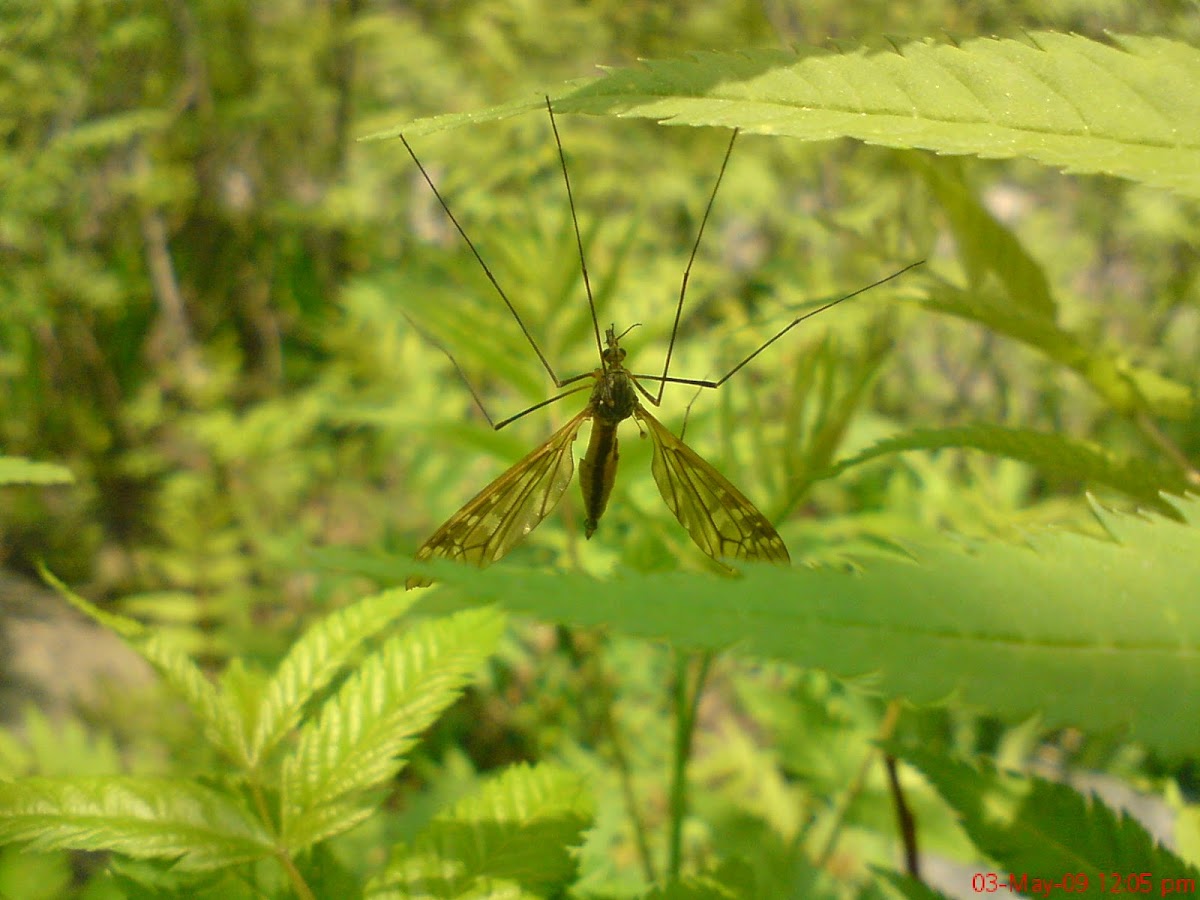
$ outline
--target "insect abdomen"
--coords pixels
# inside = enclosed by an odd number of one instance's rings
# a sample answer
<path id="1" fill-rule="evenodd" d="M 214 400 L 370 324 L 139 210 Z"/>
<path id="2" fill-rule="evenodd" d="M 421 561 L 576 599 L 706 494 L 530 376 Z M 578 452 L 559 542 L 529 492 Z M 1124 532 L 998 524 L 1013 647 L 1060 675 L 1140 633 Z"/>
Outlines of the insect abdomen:
<path id="1" fill-rule="evenodd" d="M 585 511 L 585 537 L 590 538 L 595 531 L 606 507 L 614 482 L 619 459 L 617 429 L 616 424 L 594 416 L 587 451 L 580 463 L 579 476 Z"/>

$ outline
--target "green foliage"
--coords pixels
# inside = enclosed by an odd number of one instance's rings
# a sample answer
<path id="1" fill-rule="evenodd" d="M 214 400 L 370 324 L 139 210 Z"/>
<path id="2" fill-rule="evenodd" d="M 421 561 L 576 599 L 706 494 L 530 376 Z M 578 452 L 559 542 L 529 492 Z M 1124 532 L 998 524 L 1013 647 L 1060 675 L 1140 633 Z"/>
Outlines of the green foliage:
<path id="1" fill-rule="evenodd" d="M 911 876 L 902 876 L 894 872 L 880 872 L 880 877 L 894 888 L 905 900 L 945 900 L 946 895 L 929 887 L 923 882 Z"/>
<path id="2" fill-rule="evenodd" d="M 504 618 L 489 610 L 464 611 L 450 618 L 422 622 L 372 648 L 369 642 L 408 610 L 415 598 L 395 591 L 369 597 L 311 626 L 270 678 L 254 677 L 235 665 L 214 686 L 195 664 L 156 634 L 130 620 L 102 612 L 58 584 L 59 590 L 79 609 L 123 636 L 178 692 L 201 724 L 209 745 L 223 758 L 224 772 L 203 780 L 182 776 L 34 776 L 0 783 L 0 841 L 20 841 L 34 850 L 105 850 L 140 859 L 169 862 L 179 871 L 229 871 L 265 859 L 276 859 L 297 892 L 308 893 L 300 856 L 315 844 L 343 833 L 377 812 L 381 789 L 394 779 L 419 736 L 456 698 L 498 642 Z M 581 787 L 535 771 L 523 771 L 509 799 L 513 805 L 528 800 L 529 785 L 538 785 L 543 807 L 568 801 L 577 806 Z M 313 718 L 302 723 L 299 712 L 311 706 Z M 526 825 L 541 827 L 541 818 L 530 814 Z M 336 691 L 329 692 L 335 678 L 343 679 Z M 294 733 L 294 745 L 282 745 Z"/>
<path id="3" fill-rule="evenodd" d="M 919 430 L 881 441 L 853 457 L 839 462 L 822 477 L 834 477 L 870 460 L 909 450 L 936 450 L 946 448 L 970 448 L 1030 464 L 1046 476 L 1069 480 L 1079 480 L 1094 487 L 1101 486 L 1119 491 L 1161 514 L 1176 517 L 1178 512 L 1171 502 L 1162 496 L 1163 491 L 1180 497 L 1189 491 L 1191 484 L 1182 473 L 1141 458 L 1120 459 L 1100 447 L 1059 435 L 985 425 L 976 425 L 957 429 Z"/>
<path id="4" fill-rule="evenodd" d="M 1070 894 L 1152 893 L 1160 896 L 1191 891 L 1184 885 L 1197 883 L 1200 872 L 1158 843 L 1136 821 L 1105 806 L 1094 797 L 1085 797 L 1063 784 L 1006 774 L 984 761 L 975 766 L 914 747 L 891 748 L 919 770 L 960 817 L 961 825 L 984 855 L 998 864 L 1001 873 L 1015 873 L 1022 893 L 1045 895 L 1049 885 L 1071 884 Z"/>
<path id="5" fill-rule="evenodd" d="M 483 617 L 467 610 L 447 622 L 418 626 L 399 638 L 390 640 L 361 664 L 322 711 L 320 718 L 303 728 L 296 748 L 283 766 L 283 830 L 290 844 L 301 847 L 346 829 L 371 812 L 374 806 L 359 799 L 365 792 L 388 781 L 401 769 L 399 761 L 416 743 L 415 735 L 426 729 L 457 694 L 482 657 L 498 641 L 502 620 L 486 610 Z"/>
<path id="6" fill-rule="evenodd" d="M 5 735 L 11 742 L 10 746 L 0 753 L 9 757 L 0 771 L 0 778 L 10 780 L 33 771 L 43 774 L 54 775 L 97 776 L 114 774 L 121 771 L 121 761 L 117 748 L 109 735 L 95 732 L 85 727 L 84 723 L 72 721 L 55 722 L 35 707 L 28 707 L 20 720 L 22 740 L 18 741 L 15 736 Z"/>
<path id="7" fill-rule="evenodd" d="M 175 779 L 111 776 L 103 778 L 29 778 L 0 787 L 0 838 L 25 842 L 34 850 L 67 849 L 110 850 L 138 858 L 173 860 L 183 871 L 231 866 L 269 856 L 273 841 L 265 828 L 230 798 L 205 787 Z"/>
<path id="8" fill-rule="evenodd" d="M 71 883 L 72 875 L 67 859 L 60 854 L 33 854 L 21 852 L 16 846 L 0 848 L 0 898 L 24 898 L 28 900 L 52 900 L 65 896 Z"/>
<path id="9" fill-rule="evenodd" d="M 1193 697 L 1171 686 L 1196 683 L 1200 617 L 1188 599 L 1200 578 L 1200 500 L 1178 502 L 1187 525 L 1096 511 L 1111 541 L 1064 532 L 1030 535 L 1028 549 L 994 542 L 965 549 L 913 548 L 913 561 L 877 560 L 858 572 L 751 566 L 736 580 L 687 573 L 623 574 L 601 581 L 582 575 L 549 573 L 505 567 L 485 573 L 443 563 L 420 568 L 462 589 L 475 602 L 494 603 L 544 619 L 587 626 L 606 622 L 629 634 L 669 640 L 677 646 L 710 650 L 737 649 L 852 678 L 867 675 L 882 693 L 926 704 L 952 695 L 1005 718 L 1041 712 L 1050 728 L 1073 724 L 1096 732 L 1122 726 L 1134 738 L 1171 756 L 1196 754 Z M 397 580 L 419 567 L 409 563 L 395 569 Z"/>
<path id="10" fill-rule="evenodd" d="M 832 53 L 828 51 L 703 53 L 687 59 L 648 62 L 552 96 L 561 112 L 650 117 L 679 125 L 714 125 L 816 141 L 847 135 L 873 144 L 997 158 L 1022 156 L 1069 171 L 1119 175 L 1195 196 L 1200 195 L 1200 131 L 1195 130 L 1200 118 L 1200 53 L 1185 44 L 1160 38 L 1115 36 L 1116 47 L 1079 36 L 1035 31 L 1022 40 L 974 39 L 953 47 L 939 42 L 909 43 L 888 53 Z M 502 118 L 537 108 L 540 97 L 478 113 L 439 117 L 371 135 L 375 139 L 404 134 L 414 136 L 445 128 Z"/>
<path id="11" fill-rule="evenodd" d="M 910 784 L 923 850 L 972 860 L 1006 835 L 952 827 L 986 791 L 952 761 L 988 753 L 1012 768 L 1050 750 L 1169 798 L 1194 821 L 1194 668 L 1195 501 L 1175 499 L 1197 483 L 1197 50 L 1200 22 L 1188 4 L 884 4 L 812 0 L 799 18 L 785 4 L 476 2 L 306 9 L 205 0 L 176 4 L 12 0 L 0 19 L 0 484 L 0 565 L 31 572 L 42 559 L 97 601 L 71 600 L 139 649 L 186 708 L 122 703 L 62 724 L 30 714 L 0 734 L 0 793 L 19 810 L 2 833 L 41 846 L 119 850 L 86 890 L 184 896 L 426 894 L 430 896 L 879 896 L 879 867 L 896 864 L 892 802 L 872 742 L 892 726 L 931 749 L 919 763 L 951 803 Z M 579 539 L 575 493 L 503 565 L 483 573 L 431 568 L 449 586 L 419 599 L 443 612 L 492 597 L 548 623 L 608 625 L 610 636 L 527 624 L 508 637 L 480 690 L 447 709 L 497 638 L 498 620 L 478 611 L 388 634 L 418 598 L 391 590 L 360 601 L 362 572 L 392 583 L 431 528 L 549 432 L 567 407 L 550 407 L 497 434 L 485 429 L 452 367 L 403 314 L 451 350 L 490 408 L 509 414 L 550 396 L 530 347 L 394 142 L 353 140 L 404 129 L 560 376 L 590 370 L 596 357 L 573 233 L 543 100 L 555 100 L 601 323 L 641 324 L 626 340 L 637 371 L 660 372 L 679 283 L 728 133 L 634 122 L 743 128 L 694 264 L 671 372 L 701 378 L 723 374 L 799 314 L 923 257 L 926 266 L 790 333 L 687 416 L 687 440 L 769 514 L 804 567 L 716 580 L 660 502 L 645 442 L 625 438 L 619 481 L 599 533 Z M 1048 846 L 1065 834 L 1099 867 L 1106 833 L 1114 861 L 1156 860 L 1141 834 L 1058 787 L 1034 786 L 1056 820 L 1016 807 Z M 0 892 L 66 884 L 79 860 L 0 848 Z M 723 649 L 703 698 L 663 688 L 689 668 L 654 642 Z M 342 550 L 314 572 L 310 546 L 362 547 L 372 564 Z M 664 419 L 679 429 L 691 391 L 668 391 Z M 895 724 L 879 694 L 912 700 Z M 1092 512 L 1085 486 L 1120 510 Z M 0 661 L 26 636 L 0 633 Z M 689 773 L 667 800 L 663 772 Z M 617 64 L 596 79 L 579 79 L 597 61 Z"/>
<path id="12" fill-rule="evenodd" d="M 366 895 L 373 898 L 396 897 L 451 898 L 469 896 L 545 896 L 572 878 L 576 867 L 568 849 L 578 844 L 593 815 L 590 794 L 581 776 L 549 766 L 535 768 L 515 767 L 474 794 L 437 816 L 411 849 L 399 849 L 386 871 L 370 885 Z"/>

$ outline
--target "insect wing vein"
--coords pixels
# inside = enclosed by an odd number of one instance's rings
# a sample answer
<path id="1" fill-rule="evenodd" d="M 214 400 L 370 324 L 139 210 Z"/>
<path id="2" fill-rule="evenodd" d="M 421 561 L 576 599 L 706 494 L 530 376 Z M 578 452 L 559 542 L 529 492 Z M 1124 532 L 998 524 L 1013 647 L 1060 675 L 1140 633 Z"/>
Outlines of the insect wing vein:
<path id="1" fill-rule="evenodd" d="M 786 547 L 775 529 L 765 517 L 735 486 L 676 437 L 643 408 L 639 407 L 634 414 L 646 426 L 653 444 L 652 473 L 665 503 L 700 548 L 714 559 L 759 560 L 787 564 L 790 560 Z"/>
<path id="2" fill-rule="evenodd" d="M 591 414 L 590 406 L 577 415 L 539 446 L 488 485 L 441 526 L 417 551 L 417 560 L 443 557 L 486 566 L 500 559 L 554 509 L 571 481 L 574 465 L 571 447 L 581 425 Z M 406 583 L 409 588 L 430 584 L 429 579 L 414 576 Z"/>

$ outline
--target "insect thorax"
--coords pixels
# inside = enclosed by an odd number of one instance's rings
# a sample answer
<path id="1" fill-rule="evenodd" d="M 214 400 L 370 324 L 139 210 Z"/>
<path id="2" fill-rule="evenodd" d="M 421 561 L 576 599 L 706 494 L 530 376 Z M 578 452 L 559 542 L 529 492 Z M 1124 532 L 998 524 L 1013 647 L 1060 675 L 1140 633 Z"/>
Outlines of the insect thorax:
<path id="1" fill-rule="evenodd" d="M 595 417 L 601 420 L 614 425 L 630 417 L 638 404 L 637 394 L 632 380 L 628 372 L 623 367 L 607 371 L 597 370 L 596 381 L 591 394 L 590 403 Z"/>

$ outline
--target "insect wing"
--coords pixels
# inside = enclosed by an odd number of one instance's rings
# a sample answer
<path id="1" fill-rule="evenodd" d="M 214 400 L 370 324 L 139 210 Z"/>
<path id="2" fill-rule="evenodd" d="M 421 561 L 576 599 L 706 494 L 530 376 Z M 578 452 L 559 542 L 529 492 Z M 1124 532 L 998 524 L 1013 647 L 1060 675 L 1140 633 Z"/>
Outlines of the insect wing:
<path id="1" fill-rule="evenodd" d="M 590 406 L 577 415 L 542 444 L 488 485 L 438 529 L 417 551 L 416 559 L 425 560 L 435 557 L 454 559 L 484 567 L 500 559 L 543 520 L 555 508 L 571 480 L 574 464 L 571 448 L 582 422 L 591 416 Z M 413 576 L 406 583 L 407 588 L 426 586 L 432 582 L 425 577 Z"/>
<path id="2" fill-rule="evenodd" d="M 653 444 L 652 473 L 665 503 L 698 546 L 713 559 L 763 560 L 787 565 L 791 561 L 786 547 L 775 529 L 760 511 L 729 481 L 675 436 L 643 408 L 639 407 L 634 414 L 646 427 Z"/>

